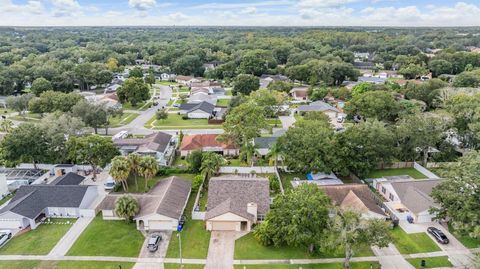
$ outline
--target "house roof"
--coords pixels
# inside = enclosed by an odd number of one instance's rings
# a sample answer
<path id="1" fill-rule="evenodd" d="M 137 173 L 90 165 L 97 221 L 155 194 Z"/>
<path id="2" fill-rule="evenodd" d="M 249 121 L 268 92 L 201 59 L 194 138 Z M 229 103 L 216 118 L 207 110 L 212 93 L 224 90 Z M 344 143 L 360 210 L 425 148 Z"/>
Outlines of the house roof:
<path id="1" fill-rule="evenodd" d="M 339 112 L 339 110 L 329 104 L 322 101 L 317 101 L 307 105 L 302 105 L 298 107 L 298 111 L 303 112 L 318 111 L 322 112 L 326 111 L 330 111 Z"/>
<path id="2" fill-rule="evenodd" d="M 176 78 L 176 80 L 189 81 L 193 79 L 193 78 L 192 76 L 188 76 L 178 75 Z"/>
<path id="3" fill-rule="evenodd" d="M 197 87 L 193 88 L 193 86 L 190 92 L 191 95 L 194 95 L 200 93 L 207 94 L 208 96 L 209 92 L 210 92 L 208 88 L 201 87 Z"/>
<path id="4" fill-rule="evenodd" d="M 257 210 L 258 214 L 266 214 L 269 209 L 270 202 L 269 191 L 269 182 L 267 178 L 257 177 L 249 178 L 232 175 L 226 175 L 228 176 L 214 177 L 209 180 L 207 208 L 206 219 L 210 219 L 227 213 L 232 213 L 248 219 L 253 220 L 254 216 L 247 212 L 247 205 L 254 202 L 257 206 Z"/>
<path id="5" fill-rule="evenodd" d="M 151 151 L 160 152 L 164 152 L 168 146 L 172 138 L 172 135 L 166 133 L 160 132 L 155 133 L 140 139 L 138 138 L 134 138 L 118 139 L 113 141 L 117 147 L 128 146 L 135 146 L 137 147 L 136 151 L 142 152 Z"/>
<path id="6" fill-rule="evenodd" d="M 279 137 L 275 137 L 271 136 L 273 137 L 260 137 L 254 138 L 254 145 L 258 147 L 260 149 L 268 149 L 277 141 Z"/>
<path id="7" fill-rule="evenodd" d="M 406 206 L 409 210 L 416 214 L 424 211 L 436 205 L 432 197 L 430 196 L 433 188 L 438 185 L 442 181 L 439 179 L 429 179 L 425 180 L 412 180 L 391 182 L 393 188 L 397 194 L 402 204 Z"/>
<path id="8" fill-rule="evenodd" d="M 52 180 L 51 185 L 78 185 L 86 178 L 84 177 L 72 172 L 70 172 L 66 174 L 57 178 L 53 181 Z"/>
<path id="9" fill-rule="evenodd" d="M 17 191 L 15 195 L 9 203 L 5 207 L 0 210 L 0 214 L 8 212 L 12 212 L 25 217 L 32 219 L 36 218 L 46 207 L 65 207 L 76 208 L 80 207 L 88 188 L 96 188 L 96 186 L 51 185 L 48 185 L 31 185 L 21 186 Z"/>
<path id="10" fill-rule="evenodd" d="M 178 177 L 172 176 L 173 177 L 158 181 L 146 194 L 128 194 L 136 198 L 140 205 L 140 211 L 135 218 L 139 218 L 153 214 L 158 214 L 175 219 L 179 219 L 182 215 L 191 190 L 191 182 Z M 113 210 L 115 207 L 115 203 L 118 198 L 123 196 L 125 194 L 108 194 L 99 207 L 102 210 Z"/>
<path id="11" fill-rule="evenodd" d="M 384 84 L 386 82 L 386 78 L 376 77 L 371 77 L 361 76 L 363 77 L 358 77 L 358 82 L 365 82 L 379 84 Z"/>
<path id="12" fill-rule="evenodd" d="M 378 214 L 385 215 L 385 213 L 375 202 L 373 195 L 366 184 L 345 184 L 341 185 L 320 186 L 331 199 L 334 204 L 341 207 L 346 208 L 351 208 L 356 209 L 361 211 L 368 210 L 374 212 Z"/>
<path id="13" fill-rule="evenodd" d="M 295 87 L 291 89 L 290 92 L 291 93 L 306 93 L 308 91 L 308 87 Z"/>
<path id="14" fill-rule="evenodd" d="M 206 147 L 220 147 L 224 149 L 236 149 L 236 146 L 227 144 L 217 141 L 217 134 L 197 134 L 195 135 L 189 135 L 184 137 L 181 144 L 180 149 L 181 150 L 200 150 Z"/>
<path id="15" fill-rule="evenodd" d="M 196 110 L 200 110 L 209 114 L 212 114 L 216 106 L 206 101 L 199 103 L 189 103 L 180 105 L 179 109 L 182 110 L 186 111 L 188 113 L 192 112 Z"/>
<path id="16" fill-rule="evenodd" d="M 197 94 L 193 94 L 188 98 L 189 103 L 193 103 L 208 102 L 212 104 L 215 104 L 217 100 L 218 99 L 214 96 L 209 95 L 204 93 L 195 93 Z"/>
<path id="17" fill-rule="evenodd" d="M 277 74 L 277 75 L 262 74 L 260 78 L 263 79 L 265 79 L 269 78 L 274 81 L 286 81 L 290 79 L 286 76 Z"/>

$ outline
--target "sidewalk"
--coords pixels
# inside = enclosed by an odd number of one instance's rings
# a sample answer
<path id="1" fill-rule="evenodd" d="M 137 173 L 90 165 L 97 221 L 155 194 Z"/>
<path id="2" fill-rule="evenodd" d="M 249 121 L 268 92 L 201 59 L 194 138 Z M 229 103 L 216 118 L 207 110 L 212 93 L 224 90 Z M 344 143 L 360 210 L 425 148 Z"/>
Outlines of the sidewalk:
<path id="1" fill-rule="evenodd" d="M 93 219 L 94 218 L 79 218 L 69 230 L 60 240 L 57 244 L 50 252 L 47 256 L 64 256 L 73 245 L 81 234 L 83 232 Z"/>

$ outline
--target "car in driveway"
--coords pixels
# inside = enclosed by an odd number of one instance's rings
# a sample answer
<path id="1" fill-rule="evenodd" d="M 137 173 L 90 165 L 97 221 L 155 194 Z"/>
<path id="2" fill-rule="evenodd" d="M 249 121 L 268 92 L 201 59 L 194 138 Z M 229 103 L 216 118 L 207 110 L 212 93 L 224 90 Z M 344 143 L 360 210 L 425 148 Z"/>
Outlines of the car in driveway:
<path id="1" fill-rule="evenodd" d="M 449 243 L 449 239 L 447 237 L 440 229 L 433 227 L 428 227 L 427 230 L 427 232 L 433 236 L 437 242 L 441 243 L 442 244 L 447 244 Z"/>
<path id="2" fill-rule="evenodd" d="M 0 230 L 0 246 L 3 246 L 10 238 L 11 240 L 12 234 L 13 233 L 9 230 Z"/>
<path id="3" fill-rule="evenodd" d="M 151 235 L 148 241 L 148 243 L 147 247 L 150 252 L 154 252 L 158 250 L 159 244 L 161 240 L 162 239 L 160 235 L 156 234 L 152 234 L 154 235 Z"/>
<path id="4" fill-rule="evenodd" d="M 114 178 L 109 177 L 105 183 L 104 184 L 104 189 L 107 190 L 113 190 L 115 187 L 117 183 L 112 179 Z"/>

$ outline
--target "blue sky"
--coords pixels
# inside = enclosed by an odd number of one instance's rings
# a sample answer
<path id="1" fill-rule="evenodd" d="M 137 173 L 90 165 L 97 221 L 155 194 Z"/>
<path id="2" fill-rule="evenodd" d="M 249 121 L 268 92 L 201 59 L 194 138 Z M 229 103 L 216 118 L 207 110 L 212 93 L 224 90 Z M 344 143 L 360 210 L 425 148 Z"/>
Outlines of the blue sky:
<path id="1" fill-rule="evenodd" d="M 480 26 L 480 0 L 464 0 L 460 1 L 450 0 L 296 0 L 246 0 L 242 1 L 202 0 L 171 1 L 165 0 L 106 0 L 102 1 L 86 0 L 0 0 L 0 25 L 30 25 L 34 26 L 49 25 L 59 26 L 64 25 L 174 25 L 207 25 L 290 26 Z"/>

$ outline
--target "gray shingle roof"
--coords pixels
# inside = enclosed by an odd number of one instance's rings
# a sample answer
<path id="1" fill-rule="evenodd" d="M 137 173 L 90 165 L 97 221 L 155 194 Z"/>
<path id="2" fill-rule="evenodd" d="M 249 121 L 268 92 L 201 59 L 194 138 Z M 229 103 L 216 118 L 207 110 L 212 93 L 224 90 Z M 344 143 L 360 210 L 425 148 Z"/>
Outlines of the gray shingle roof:
<path id="1" fill-rule="evenodd" d="M 64 207 L 79 208 L 87 190 L 90 186 L 80 186 L 58 185 L 29 185 L 27 186 L 22 186 L 17 190 L 16 194 L 8 204 L 0 210 L 0 214 L 10 211 L 19 215 L 32 219 L 36 218 L 46 207 Z"/>
<path id="2" fill-rule="evenodd" d="M 307 105 L 305 105 L 299 106 L 298 111 L 303 112 L 318 111 L 322 112 L 327 111 L 333 111 L 338 112 L 340 111 L 336 108 L 327 103 L 321 101 L 317 101 Z"/>
<path id="3" fill-rule="evenodd" d="M 207 113 L 212 114 L 214 110 L 215 107 L 216 106 L 206 101 L 199 103 L 189 103 L 180 105 L 179 109 L 181 110 L 185 110 L 188 113 L 192 112 L 196 110 L 200 110 Z"/>
<path id="4" fill-rule="evenodd" d="M 376 204 L 372 193 L 369 188 L 366 184 L 345 184 L 341 185 L 320 186 L 331 199 L 334 204 L 338 206 L 352 207 L 354 208 L 359 207 L 363 207 L 355 203 L 357 202 L 348 198 L 353 194 L 362 202 L 363 206 L 369 210 L 378 214 L 385 215 L 384 211 Z"/>
<path id="5" fill-rule="evenodd" d="M 260 149 L 268 149 L 277 141 L 279 137 L 256 137 L 258 138 L 254 138 L 254 145 L 258 147 Z"/>
<path id="6" fill-rule="evenodd" d="M 419 213 L 429 209 L 430 208 L 436 206 L 436 205 L 432 197 L 430 196 L 433 188 L 438 185 L 442 181 L 439 179 L 429 179 L 427 180 L 416 180 L 402 181 L 392 182 L 391 184 L 400 199 L 402 204 L 406 206 L 408 209 L 414 213 Z"/>
<path id="7" fill-rule="evenodd" d="M 117 147 L 130 146 L 136 146 L 138 151 L 151 151 L 164 152 L 168 146 L 172 138 L 172 135 L 166 133 L 160 132 L 156 132 L 156 133 L 149 135 L 142 139 L 129 139 L 131 138 L 123 139 L 118 139 L 113 142 Z"/>
<path id="8" fill-rule="evenodd" d="M 266 214 L 269 209 L 270 202 L 269 191 L 269 183 L 268 179 L 260 177 L 247 178 L 233 175 L 225 175 L 227 176 L 214 177 L 209 180 L 208 197 L 206 219 L 210 219 L 229 212 L 251 220 L 253 220 L 253 216 L 247 212 L 247 207 L 248 203 L 257 203 L 257 214 Z"/>
<path id="9" fill-rule="evenodd" d="M 57 178 L 53 181 L 52 180 L 51 185 L 78 185 L 86 178 L 84 177 L 72 172 L 70 172 L 65 175 L 61 176 Z"/>

